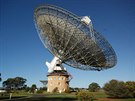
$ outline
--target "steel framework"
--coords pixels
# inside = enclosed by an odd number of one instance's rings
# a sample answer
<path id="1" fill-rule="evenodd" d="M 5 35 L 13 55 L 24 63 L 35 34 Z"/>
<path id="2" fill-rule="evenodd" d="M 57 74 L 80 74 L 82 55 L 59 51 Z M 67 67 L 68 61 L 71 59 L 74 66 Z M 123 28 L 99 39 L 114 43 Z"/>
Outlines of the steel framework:
<path id="1" fill-rule="evenodd" d="M 81 22 L 81 18 L 70 12 L 62 8 L 56 6 L 50 5 L 42 5 L 35 9 L 34 16 L 35 24 L 39 33 L 39 35 L 42 41 L 46 48 L 48 48 L 51 53 L 55 56 L 59 58 L 62 62 L 63 63 L 67 64 L 75 68 L 77 68 L 85 70 L 101 70 L 105 69 L 110 68 L 116 65 L 116 55 L 113 49 L 106 39 L 100 34 L 94 30 L 92 26 L 88 26 L 85 24 Z"/>

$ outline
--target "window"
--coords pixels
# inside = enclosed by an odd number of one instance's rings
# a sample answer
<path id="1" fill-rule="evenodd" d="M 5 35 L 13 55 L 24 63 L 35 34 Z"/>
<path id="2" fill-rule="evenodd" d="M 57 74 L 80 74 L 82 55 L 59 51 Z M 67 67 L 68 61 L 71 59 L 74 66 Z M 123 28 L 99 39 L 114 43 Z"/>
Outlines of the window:
<path id="1" fill-rule="evenodd" d="M 54 77 L 54 80 L 56 80 L 56 77 Z"/>
<path id="2" fill-rule="evenodd" d="M 51 81 L 50 86 L 52 86 L 52 82 Z"/>
<path id="3" fill-rule="evenodd" d="M 52 80 L 52 78 L 49 79 Z"/>
<path id="4" fill-rule="evenodd" d="M 58 80 L 61 80 L 61 77 L 58 77 Z"/>
<path id="5" fill-rule="evenodd" d="M 59 83 L 58 81 L 58 85 L 61 85 L 60 81 Z"/>

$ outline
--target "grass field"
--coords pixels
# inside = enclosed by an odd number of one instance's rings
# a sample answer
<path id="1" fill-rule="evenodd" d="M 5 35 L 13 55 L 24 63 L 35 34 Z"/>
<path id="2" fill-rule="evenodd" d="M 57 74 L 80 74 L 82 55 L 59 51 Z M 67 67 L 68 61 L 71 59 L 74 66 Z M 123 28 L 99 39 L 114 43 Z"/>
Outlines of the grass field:
<path id="1" fill-rule="evenodd" d="M 118 98 L 110 98 L 102 91 L 98 92 L 93 92 L 94 95 L 96 100 L 93 101 L 135 101 L 135 98 L 120 98 L 122 99 Z"/>
<path id="2" fill-rule="evenodd" d="M 14 101 L 14 99 L 17 99 L 15 98 L 19 99 L 15 101 L 78 101 L 79 101 L 76 96 L 76 93 L 72 93 L 66 94 L 68 93 L 61 93 L 63 94 L 56 93 L 52 94 L 52 93 L 36 94 L 30 94 L 22 92 L 18 92 L 20 93 L 13 93 L 12 95 L 13 99 L 12 97 L 13 100 L 9 100 L 12 101 Z M 123 99 L 118 99 L 108 98 L 106 94 L 102 91 L 98 92 L 93 92 L 94 98 L 95 100 L 93 101 L 135 101 L 135 99 L 131 98 Z M 5 95 L 7 96 L 0 96 L 0 101 L 3 101 L 3 99 L 9 99 L 9 95 Z"/>

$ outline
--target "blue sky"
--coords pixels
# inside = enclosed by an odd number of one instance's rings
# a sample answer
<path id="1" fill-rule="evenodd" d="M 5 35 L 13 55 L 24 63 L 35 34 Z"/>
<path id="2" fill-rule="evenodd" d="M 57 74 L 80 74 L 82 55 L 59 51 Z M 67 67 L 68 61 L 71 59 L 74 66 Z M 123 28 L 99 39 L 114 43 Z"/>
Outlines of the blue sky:
<path id="1" fill-rule="evenodd" d="M 21 76 L 27 79 L 27 85 L 30 86 L 35 83 L 38 87 L 42 87 L 42 84 L 38 81 L 47 79 L 46 76 L 47 72 L 47 68 L 44 61 L 51 61 L 53 57 L 43 45 L 40 40 L 37 33 L 34 23 L 33 14 L 34 16 L 34 8 L 41 4 L 51 4 L 59 6 L 64 8 L 74 13 L 79 16 L 83 16 L 87 15 L 90 16 L 93 23 L 94 28 L 99 32 L 107 39 L 114 49 L 117 55 L 118 60 L 117 65 L 113 68 L 99 72 L 95 71 L 85 71 L 77 69 L 72 68 L 66 65 L 64 65 L 73 77 L 70 83 L 70 87 L 88 87 L 89 84 L 93 82 L 97 82 L 101 87 L 107 82 L 112 79 L 127 81 L 131 80 L 135 82 L 135 0 L 0 0 L 0 71 L 2 75 L 2 79 L 3 81 L 11 77 Z"/>

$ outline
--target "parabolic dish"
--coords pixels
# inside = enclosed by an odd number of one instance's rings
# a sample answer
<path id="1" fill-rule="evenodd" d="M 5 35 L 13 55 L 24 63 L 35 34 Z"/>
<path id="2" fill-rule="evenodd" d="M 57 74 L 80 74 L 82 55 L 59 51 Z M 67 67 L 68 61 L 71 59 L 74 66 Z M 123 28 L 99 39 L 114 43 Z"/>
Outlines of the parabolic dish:
<path id="1" fill-rule="evenodd" d="M 87 25 L 81 22 L 81 18 L 74 14 L 62 8 L 56 6 L 50 5 L 44 5 L 40 6 L 35 9 L 34 16 L 35 24 L 39 33 L 39 35 L 42 41 L 46 48 L 48 48 L 51 53 L 55 56 L 59 58 L 62 62 L 63 63 L 67 64 L 75 68 L 77 68 L 85 70 L 101 70 L 105 69 L 110 68 L 116 65 L 116 61 L 117 61 L 115 52 L 114 51 L 111 46 L 105 38 L 100 34 L 94 30 L 92 26 L 90 27 Z"/>

